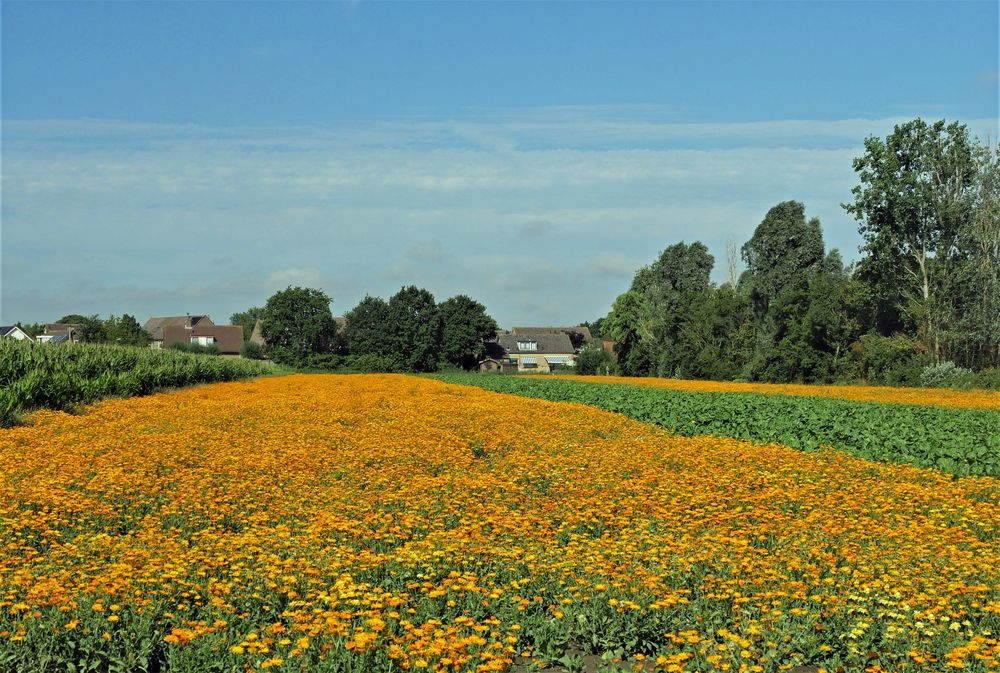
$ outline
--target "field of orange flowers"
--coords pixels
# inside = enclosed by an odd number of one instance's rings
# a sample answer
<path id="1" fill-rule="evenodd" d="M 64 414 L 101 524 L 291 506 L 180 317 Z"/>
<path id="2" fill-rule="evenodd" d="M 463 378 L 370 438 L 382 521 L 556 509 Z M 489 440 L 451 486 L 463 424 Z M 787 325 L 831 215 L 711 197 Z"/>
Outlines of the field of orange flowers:
<path id="1" fill-rule="evenodd" d="M 1000 391 L 990 390 L 958 390 L 946 388 L 908 388 L 904 387 L 786 384 L 752 383 L 688 380 L 647 377 L 549 375 L 540 378 L 570 380 L 589 383 L 624 384 L 693 392 L 755 393 L 794 396 L 819 397 L 888 404 L 904 404 L 953 408 L 972 408 L 1000 410 Z"/>
<path id="2" fill-rule="evenodd" d="M 810 663 L 830 671 L 992 671 L 1000 666 L 1000 479 L 952 477 L 932 471 L 710 437 L 682 438 L 595 408 L 533 400 L 404 376 L 297 376 L 200 387 L 163 395 L 100 403 L 79 417 L 44 411 L 32 415 L 33 425 L 0 431 L 0 671 L 102 670 L 219 671 L 497 671 L 553 664 L 573 671 L 581 652 L 661 671 L 779 671 Z"/>

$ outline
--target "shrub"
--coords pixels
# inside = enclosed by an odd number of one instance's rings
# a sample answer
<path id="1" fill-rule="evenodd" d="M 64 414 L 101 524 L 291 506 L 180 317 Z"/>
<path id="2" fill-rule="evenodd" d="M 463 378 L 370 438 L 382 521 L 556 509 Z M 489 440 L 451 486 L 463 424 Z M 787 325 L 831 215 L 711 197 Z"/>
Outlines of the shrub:
<path id="1" fill-rule="evenodd" d="M 394 358 L 368 353 L 346 358 L 345 366 L 349 369 L 361 373 L 393 373 L 401 371 L 401 366 Z"/>
<path id="2" fill-rule="evenodd" d="M 972 370 L 957 366 L 951 362 L 942 362 L 937 364 L 925 366 L 920 375 L 920 385 L 924 387 L 969 387 L 971 383 Z"/>
<path id="3" fill-rule="evenodd" d="M 220 355 L 219 347 L 214 344 L 210 345 L 203 345 L 194 343 L 176 342 L 167 347 L 172 350 L 196 354 L 211 355 Z"/>
<path id="4" fill-rule="evenodd" d="M 344 357 L 333 353 L 315 353 L 304 358 L 298 365 L 300 368 L 331 371 L 342 367 L 344 362 Z"/>
<path id="5" fill-rule="evenodd" d="M 266 358 L 263 347 L 258 343 L 250 341 L 245 341 L 241 347 L 240 353 L 242 358 L 256 360 L 265 360 Z"/>
<path id="6" fill-rule="evenodd" d="M 588 346 L 580 351 L 575 360 L 575 373 L 582 375 L 604 375 L 610 370 L 611 374 L 616 372 L 616 366 L 611 356 L 603 347 L 597 346 Z"/>
<path id="7" fill-rule="evenodd" d="M 870 383 L 898 386 L 919 386 L 921 374 L 926 366 L 930 364 L 930 358 L 920 343 L 903 336 L 886 337 L 873 334 L 865 334 L 852 347 L 857 363 L 859 374 Z"/>
<path id="8" fill-rule="evenodd" d="M 991 368 L 983 370 L 972 375 L 971 380 L 971 386 L 976 388 L 1000 390 L 1000 368 Z"/>

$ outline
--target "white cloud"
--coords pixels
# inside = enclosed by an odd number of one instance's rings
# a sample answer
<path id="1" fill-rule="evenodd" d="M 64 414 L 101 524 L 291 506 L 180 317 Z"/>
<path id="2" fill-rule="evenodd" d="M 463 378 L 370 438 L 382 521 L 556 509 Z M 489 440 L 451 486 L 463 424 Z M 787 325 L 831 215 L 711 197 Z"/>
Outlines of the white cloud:
<path id="1" fill-rule="evenodd" d="M 315 288 L 323 284 L 323 273 L 317 268 L 300 268 L 294 267 L 271 272 L 267 277 L 263 285 L 265 289 L 272 292 L 284 289 L 289 286 L 311 287 Z"/>

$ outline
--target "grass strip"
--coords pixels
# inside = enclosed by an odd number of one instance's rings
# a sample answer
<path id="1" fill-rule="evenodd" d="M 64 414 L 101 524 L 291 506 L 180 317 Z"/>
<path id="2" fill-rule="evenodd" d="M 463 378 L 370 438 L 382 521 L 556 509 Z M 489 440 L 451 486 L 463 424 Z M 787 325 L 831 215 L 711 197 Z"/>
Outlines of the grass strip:
<path id="1" fill-rule="evenodd" d="M 810 452 L 826 445 L 864 459 L 903 463 L 939 469 L 957 476 L 982 475 L 1000 478 L 1000 413 L 976 409 L 952 409 L 911 405 L 883 405 L 845 400 L 742 393 L 699 393 L 616 384 L 596 385 L 573 381 L 472 374 L 466 375 L 433 375 L 443 382 L 473 386 L 497 392 L 548 400 L 582 403 L 621 414 L 639 421 L 655 424 L 683 436 L 711 435 L 749 440 L 755 443 L 775 443 Z"/>

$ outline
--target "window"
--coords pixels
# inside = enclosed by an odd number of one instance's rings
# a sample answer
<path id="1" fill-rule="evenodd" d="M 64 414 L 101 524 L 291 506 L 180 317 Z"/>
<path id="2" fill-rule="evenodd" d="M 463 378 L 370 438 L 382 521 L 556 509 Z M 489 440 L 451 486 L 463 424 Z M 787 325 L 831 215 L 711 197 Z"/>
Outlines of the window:
<path id="1" fill-rule="evenodd" d="M 537 358 L 533 357 L 522 357 L 520 362 L 522 369 L 534 368 L 538 368 Z"/>
<path id="2" fill-rule="evenodd" d="M 518 350 L 523 351 L 536 351 L 538 348 L 537 341 L 530 340 L 526 340 L 522 341 L 517 341 Z"/>
<path id="3" fill-rule="evenodd" d="M 192 344 L 196 344 L 202 346 L 209 346 L 215 344 L 216 339 L 212 336 L 192 336 L 190 340 Z"/>

